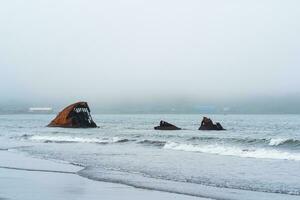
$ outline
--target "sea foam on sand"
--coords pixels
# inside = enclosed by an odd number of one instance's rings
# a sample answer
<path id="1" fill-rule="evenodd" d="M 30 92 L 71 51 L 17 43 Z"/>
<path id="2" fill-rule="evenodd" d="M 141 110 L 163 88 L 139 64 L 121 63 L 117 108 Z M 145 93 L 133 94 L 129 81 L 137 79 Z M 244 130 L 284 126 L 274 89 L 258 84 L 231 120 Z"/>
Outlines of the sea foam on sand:
<path id="1" fill-rule="evenodd" d="M 46 160 L 38 159 L 25 156 L 7 151 L 0 151 L 0 199 L 27 200 L 64 200 L 69 199 L 92 200 L 100 199 L 119 200 L 128 199 L 132 200 L 137 199 L 151 199 L 166 200 L 170 199 L 185 200 L 200 199 L 195 197 L 176 194 L 138 189 L 124 185 L 94 181 L 79 176 L 75 173 L 82 168 L 77 166 L 62 163 L 58 163 Z"/>

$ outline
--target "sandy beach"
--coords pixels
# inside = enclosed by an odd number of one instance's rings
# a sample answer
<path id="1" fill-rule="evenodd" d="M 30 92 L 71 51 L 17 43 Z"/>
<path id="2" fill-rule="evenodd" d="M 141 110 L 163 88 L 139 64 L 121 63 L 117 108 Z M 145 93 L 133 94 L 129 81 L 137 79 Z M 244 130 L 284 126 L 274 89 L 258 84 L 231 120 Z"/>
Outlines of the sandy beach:
<path id="1" fill-rule="evenodd" d="M 115 200 L 128 199 L 151 199 L 164 200 L 168 199 L 185 200 L 200 199 L 195 197 L 175 194 L 141 189 L 118 184 L 94 181 L 79 176 L 75 173 L 83 168 L 72 165 L 34 158 L 8 151 L 0 151 L 0 200 L 55 200 L 78 199 L 82 200 L 107 199 Z"/>

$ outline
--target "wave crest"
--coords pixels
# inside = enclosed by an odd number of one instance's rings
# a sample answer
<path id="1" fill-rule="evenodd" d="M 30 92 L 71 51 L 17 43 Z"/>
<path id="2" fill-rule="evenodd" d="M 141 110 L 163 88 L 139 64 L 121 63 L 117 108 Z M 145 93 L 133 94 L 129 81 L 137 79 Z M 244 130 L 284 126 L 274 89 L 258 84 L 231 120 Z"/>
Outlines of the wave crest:
<path id="1" fill-rule="evenodd" d="M 117 137 L 107 138 L 90 138 L 84 137 L 66 136 L 46 136 L 38 135 L 35 135 L 25 138 L 34 141 L 39 141 L 47 143 L 96 143 L 100 144 L 117 143 L 129 142 L 130 140 Z"/>
<path id="2" fill-rule="evenodd" d="M 276 146 L 282 146 L 294 148 L 300 146 L 300 140 L 295 139 L 291 138 L 229 138 L 225 137 L 225 138 L 214 137 L 200 136 L 196 136 L 198 137 L 193 137 L 187 140 L 188 141 L 198 141 L 211 142 L 209 143 L 215 142 L 213 143 L 220 142 L 232 143 L 244 145 L 257 145 Z"/>
<path id="3" fill-rule="evenodd" d="M 300 145 L 300 141 L 295 139 L 283 138 L 273 138 L 275 139 L 271 139 L 269 143 L 270 146 L 277 146 L 285 144 L 296 145 L 296 146 Z"/>
<path id="4" fill-rule="evenodd" d="M 193 152 L 197 152 L 214 154 L 230 156 L 247 157 L 254 158 L 275 159 L 291 160 L 300 161 L 300 153 L 293 153 L 282 151 L 271 149 L 257 148 L 259 149 L 245 149 L 237 147 L 232 147 L 221 145 L 213 144 L 215 145 L 202 145 L 186 144 L 182 144 L 173 142 L 169 142 L 164 145 L 163 149 L 175 150 Z"/>
<path id="5" fill-rule="evenodd" d="M 142 144 L 149 145 L 158 146 L 163 146 L 167 143 L 165 141 L 153 140 L 149 140 L 145 139 L 147 140 L 143 140 L 137 143 Z"/>

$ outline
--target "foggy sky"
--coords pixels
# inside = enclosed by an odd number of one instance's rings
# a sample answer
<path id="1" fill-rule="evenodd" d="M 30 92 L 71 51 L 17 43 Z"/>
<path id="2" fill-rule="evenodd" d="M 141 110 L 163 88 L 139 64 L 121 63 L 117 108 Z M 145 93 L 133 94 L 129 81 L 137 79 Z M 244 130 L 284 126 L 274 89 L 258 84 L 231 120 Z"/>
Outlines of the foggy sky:
<path id="1" fill-rule="evenodd" d="M 32 102 L 40 105 L 53 103 L 57 104 L 82 100 L 104 105 L 122 104 L 122 102 L 151 103 L 158 101 L 170 102 L 174 101 L 208 103 L 234 102 L 247 99 L 282 98 L 299 96 L 300 76 L 300 2 L 296 0 L 251 0 L 247 1 L 233 0 L 147 0 L 113 0 L 109 1 L 57 0 L 40 1 L 28 0 L 10 0 L 0 2 L 0 57 L 1 77 L 0 82 L 1 102 Z"/>

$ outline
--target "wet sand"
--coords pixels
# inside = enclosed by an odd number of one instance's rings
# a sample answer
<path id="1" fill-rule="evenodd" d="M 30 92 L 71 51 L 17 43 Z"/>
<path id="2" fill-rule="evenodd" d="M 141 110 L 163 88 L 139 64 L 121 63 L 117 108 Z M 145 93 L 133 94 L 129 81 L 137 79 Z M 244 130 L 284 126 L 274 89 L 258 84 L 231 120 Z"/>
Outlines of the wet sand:
<path id="1" fill-rule="evenodd" d="M 124 185 L 118 184 L 95 181 L 84 178 L 75 173 L 83 168 L 68 164 L 34 158 L 18 153 L 1 150 L 0 155 L 0 200 L 65 200 L 69 199 L 76 200 L 90 200 L 103 199 L 112 200 L 141 199 L 148 200 L 152 199 L 159 200 L 169 200 L 167 199 L 181 200 L 204 199 L 190 196 L 140 189 Z"/>

